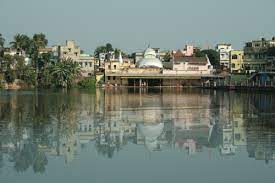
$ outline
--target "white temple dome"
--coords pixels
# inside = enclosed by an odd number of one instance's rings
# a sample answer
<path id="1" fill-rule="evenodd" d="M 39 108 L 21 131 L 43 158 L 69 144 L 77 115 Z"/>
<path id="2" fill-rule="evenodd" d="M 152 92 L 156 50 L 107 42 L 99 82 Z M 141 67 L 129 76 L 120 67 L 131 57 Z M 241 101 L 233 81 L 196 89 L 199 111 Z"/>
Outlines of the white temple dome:
<path id="1" fill-rule="evenodd" d="M 150 141 L 154 141 L 157 140 L 157 139 L 162 133 L 164 129 L 164 123 L 161 123 L 157 124 L 138 124 L 138 129 L 141 134 L 148 140 Z"/>
<path id="2" fill-rule="evenodd" d="M 154 50 L 151 48 L 147 48 L 144 53 L 144 58 L 156 58 L 157 55 L 156 54 L 155 50 Z"/>
<path id="3" fill-rule="evenodd" d="M 154 50 L 151 48 L 147 48 L 144 53 L 144 58 L 137 63 L 137 67 L 142 68 L 163 68 L 163 65 L 161 61 L 157 58 L 157 54 L 156 54 L 155 50 Z"/>

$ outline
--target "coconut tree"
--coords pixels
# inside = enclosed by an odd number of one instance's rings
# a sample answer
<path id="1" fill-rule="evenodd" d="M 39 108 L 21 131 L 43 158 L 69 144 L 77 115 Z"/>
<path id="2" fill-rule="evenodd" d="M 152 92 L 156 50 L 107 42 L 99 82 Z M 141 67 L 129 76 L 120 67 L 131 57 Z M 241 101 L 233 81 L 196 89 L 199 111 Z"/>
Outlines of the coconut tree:
<path id="1" fill-rule="evenodd" d="M 3 50 L 4 47 L 5 39 L 3 38 L 1 32 L 0 35 L 0 68 L 2 67 L 2 63 L 4 52 L 4 48 Z"/>
<path id="2" fill-rule="evenodd" d="M 0 32 L 0 48 L 3 48 L 4 46 L 5 40 Z"/>
<path id="3" fill-rule="evenodd" d="M 25 50 L 23 51 L 28 51 L 30 46 L 31 40 L 27 35 L 21 34 L 17 34 L 14 36 L 14 40 L 11 42 L 10 43 L 12 48 L 17 49 L 21 50 L 19 51 Z"/>
<path id="4" fill-rule="evenodd" d="M 59 87 L 70 88 L 77 77 L 80 76 L 81 71 L 79 66 L 77 63 L 73 62 L 73 60 L 69 58 L 65 59 L 64 59 L 57 63 L 53 66 L 51 72 L 52 78 L 54 78 L 54 81 L 55 85 Z"/>
<path id="5" fill-rule="evenodd" d="M 47 46 L 48 42 L 47 38 L 46 40 L 46 35 L 42 33 L 38 33 L 40 34 L 34 34 L 33 39 L 32 39 L 34 43 L 35 45 L 36 43 L 37 48 L 45 48 Z"/>

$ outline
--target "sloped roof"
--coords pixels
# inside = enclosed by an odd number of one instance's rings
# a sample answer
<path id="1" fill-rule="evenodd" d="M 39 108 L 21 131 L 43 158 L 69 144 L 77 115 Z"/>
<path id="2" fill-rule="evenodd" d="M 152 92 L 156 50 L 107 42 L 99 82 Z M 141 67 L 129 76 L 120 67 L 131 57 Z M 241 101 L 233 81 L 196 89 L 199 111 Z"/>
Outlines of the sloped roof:
<path id="1" fill-rule="evenodd" d="M 181 50 L 177 50 L 177 51 L 174 55 L 175 58 L 180 58 L 185 56 L 184 52 Z"/>
<path id="2" fill-rule="evenodd" d="M 208 61 L 206 57 L 179 57 L 181 58 L 176 58 L 175 57 L 174 62 L 187 62 L 191 65 L 204 65 L 208 64 Z"/>

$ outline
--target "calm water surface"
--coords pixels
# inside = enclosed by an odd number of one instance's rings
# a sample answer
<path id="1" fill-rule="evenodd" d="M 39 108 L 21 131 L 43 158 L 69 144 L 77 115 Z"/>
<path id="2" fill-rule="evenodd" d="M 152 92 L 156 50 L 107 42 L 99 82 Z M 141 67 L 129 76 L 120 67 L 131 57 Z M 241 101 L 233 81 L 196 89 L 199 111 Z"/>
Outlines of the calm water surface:
<path id="1" fill-rule="evenodd" d="M 253 93 L 221 92 L 183 89 L 179 90 L 150 91 L 116 90 L 91 92 L 74 90 L 69 92 L 55 91 L 0 91 L 0 183 L 26 183 L 37 182 L 44 183 L 55 182 L 62 183 L 89 182 L 104 183 L 143 182 L 147 183 L 194 182 L 208 182 L 213 183 L 230 182 L 243 182 L 256 183 L 260 182 L 273 183 L 275 179 L 275 94 L 269 93 Z"/>

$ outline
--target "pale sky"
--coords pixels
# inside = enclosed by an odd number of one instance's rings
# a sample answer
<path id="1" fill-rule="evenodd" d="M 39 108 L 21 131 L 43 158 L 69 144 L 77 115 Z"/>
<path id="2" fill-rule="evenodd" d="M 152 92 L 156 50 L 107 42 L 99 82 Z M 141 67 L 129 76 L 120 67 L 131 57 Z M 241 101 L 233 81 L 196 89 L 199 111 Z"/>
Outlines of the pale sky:
<path id="1" fill-rule="evenodd" d="M 128 52 L 144 50 L 149 43 L 153 47 L 160 47 L 162 50 L 182 48 L 186 44 L 194 44 L 203 48 L 216 46 L 215 44 L 224 42 L 228 43 L 232 43 L 235 49 L 242 48 L 245 42 L 263 37 L 270 39 L 275 35 L 275 0 L 176 0 L 0 0 L 0 31 L 7 40 L 8 43 L 16 33 L 24 33 L 30 35 L 41 32 L 46 34 L 50 45 L 55 44 L 62 44 L 67 40 L 75 40 L 80 47 L 88 53 L 92 53 L 97 46 L 110 42 L 114 46 Z"/>

